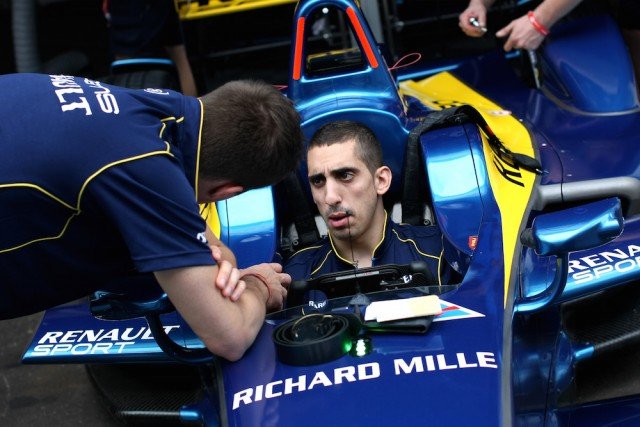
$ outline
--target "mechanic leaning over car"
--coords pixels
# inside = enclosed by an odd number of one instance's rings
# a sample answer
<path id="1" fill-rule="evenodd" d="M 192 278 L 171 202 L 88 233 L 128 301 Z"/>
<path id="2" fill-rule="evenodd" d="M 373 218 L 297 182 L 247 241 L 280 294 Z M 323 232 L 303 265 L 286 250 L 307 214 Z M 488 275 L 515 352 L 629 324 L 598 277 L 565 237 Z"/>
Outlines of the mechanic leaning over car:
<path id="1" fill-rule="evenodd" d="M 291 102 L 269 84 L 252 81 L 235 81 L 224 85 L 198 99 L 163 89 L 130 90 L 83 78 L 60 75 L 16 74 L 0 76 L 0 112 L 3 118 L 0 128 L 0 273 L 0 320 L 23 316 L 88 295 L 128 276 L 152 272 L 172 303 L 211 352 L 231 360 L 239 359 L 256 337 L 267 311 L 281 308 L 290 278 L 278 264 L 262 264 L 240 271 L 229 260 L 231 252 L 212 236 L 200 215 L 198 204 L 220 200 L 279 181 L 296 167 L 303 150 L 299 116 Z"/>
<path id="2" fill-rule="evenodd" d="M 383 195 L 389 190 L 392 178 L 391 169 L 383 164 L 383 157 L 380 143 L 373 132 L 363 124 L 349 121 L 337 121 L 325 125 L 316 132 L 310 142 L 307 154 L 308 176 L 313 199 L 328 228 L 328 235 L 315 244 L 292 255 L 283 270 L 292 276 L 292 280 L 311 279 L 324 274 L 358 268 L 389 264 L 408 264 L 415 260 L 425 261 L 439 284 L 447 284 L 451 270 L 443 255 L 442 235 L 436 226 L 416 226 L 393 223 L 383 206 Z"/>

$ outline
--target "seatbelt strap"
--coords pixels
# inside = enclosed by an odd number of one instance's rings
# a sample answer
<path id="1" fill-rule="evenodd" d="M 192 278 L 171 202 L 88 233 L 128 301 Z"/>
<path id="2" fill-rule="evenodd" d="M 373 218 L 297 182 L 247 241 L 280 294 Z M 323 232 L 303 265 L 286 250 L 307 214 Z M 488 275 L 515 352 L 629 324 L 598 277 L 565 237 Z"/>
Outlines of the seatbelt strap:
<path id="1" fill-rule="evenodd" d="M 451 116 L 452 112 L 447 109 L 432 112 L 410 132 L 405 152 L 403 182 L 401 206 L 402 204 L 402 222 L 414 225 L 422 225 L 422 209 L 425 199 L 427 190 L 426 181 L 426 172 L 422 161 L 421 148 L 419 142 L 420 136 L 436 126 L 439 123 L 443 123 L 445 119 Z"/>
<path id="2" fill-rule="evenodd" d="M 297 172 L 293 170 L 284 180 L 287 196 L 293 210 L 294 222 L 299 240 L 298 245 L 304 247 L 308 246 L 318 241 L 320 238 L 316 225 L 313 212 L 308 203 L 308 198 L 303 189 Z"/>

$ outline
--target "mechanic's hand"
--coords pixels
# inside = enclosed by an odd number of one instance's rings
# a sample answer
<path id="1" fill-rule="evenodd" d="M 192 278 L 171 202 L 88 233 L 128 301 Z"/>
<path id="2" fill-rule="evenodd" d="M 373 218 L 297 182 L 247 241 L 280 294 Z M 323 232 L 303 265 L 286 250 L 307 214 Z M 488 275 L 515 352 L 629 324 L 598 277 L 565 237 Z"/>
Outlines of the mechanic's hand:
<path id="1" fill-rule="evenodd" d="M 287 295 L 287 288 L 291 282 L 291 278 L 289 274 L 282 272 L 282 266 L 277 263 L 262 263 L 264 264 L 255 265 L 242 270 L 240 273 L 242 277 L 248 274 L 256 274 L 264 278 L 269 289 L 270 296 L 266 303 L 267 311 L 274 311 L 282 309 Z M 248 281 L 255 281 L 257 286 L 264 286 L 257 277 L 247 276 L 242 279 Z"/>
<path id="2" fill-rule="evenodd" d="M 467 35 L 473 37 L 482 37 L 486 31 L 481 29 L 486 27 L 487 9 L 485 5 L 480 2 L 471 1 L 468 6 L 459 16 L 459 25 L 462 31 Z M 471 18 L 475 18 L 480 26 L 473 26 L 470 21 Z"/>
<path id="3" fill-rule="evenodd" d="M 223 257 L 222 251 L 218 246 L 209 244 L 209 246 L 213 257 L 217 263 L 220 263 L 222 261 L 222 257 Z"/>
<path id="4" fill-rule="evenodd" d="M 538 32 L 531 23 L 526 15 L 514 20 L 495 34 L 498 38 L 507 37 L 508 38 L 504 45 L 504 50 L 509 51 L 512 49 L 524 49 L 533 50 L 538 48 L 544 39 L 544 35 Z"/>
<path id="5" fill-rule="evenodd" d="M 210 246 L 213 257 L 218 265 L 218 273 L 215 280 L 215 286 L 220 289 L 223 296 L 228 297 L 233 301 L 237 301 L 246 287 L 246 283 L 240 279 L 240 271 L 232 265 L 229 261 L 222 259 L 222 251 L 216 246 Z"/>

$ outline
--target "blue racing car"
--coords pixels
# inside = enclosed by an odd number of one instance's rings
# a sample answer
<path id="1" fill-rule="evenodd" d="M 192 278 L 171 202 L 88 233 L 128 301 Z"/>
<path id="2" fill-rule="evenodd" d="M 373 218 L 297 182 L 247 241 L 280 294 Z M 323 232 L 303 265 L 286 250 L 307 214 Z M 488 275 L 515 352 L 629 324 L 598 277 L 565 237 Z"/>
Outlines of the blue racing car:
<path id="1" fill-rule="evenodd" d="M 590 16 L 559 25 L 539 52 L 491 53 L 435 69 L 426 65 L 406 71 L 390 69 L 357 4 L 351 0 L 301 0 L 294 15 L 288 96 L 297 103 L 307 137 L 332 120 L 354 120 L 368 125 L 382 142 L 385 160 L 396 177 L 386 202 L 397 221 L 437 225 L 444 236 L 445 258 L 454 271 L 451 282 L 439 285 L 420 264 L 382 266 L 337 273 L 291 284 L 286 310 L 269 314 L 256 341 L 241 360 L 233 363 L 211 356 L 157 288 L 126 296 L 100 291 L 88 301 L 49 309 L 23 358 L 24 364 L 83 363 L 118 417 L 134 421 L 233 426 L 423 425 L 532 426 L 638 425 L 640 421 L 640 291 L 637 280 L 640 274 L 640 109 L 630 60 L 616 24 L 607 16 Z M 304 163 L 294 179 L 217 203 L 207 220 L 237 256 L 240 267 L 272 261 L 303 246 L 308 231 L 298 218 L 317 213 L 305 211 L 310 199 Z M 323 301 L 308 299 L 311 291 L 322 291 Z"/>

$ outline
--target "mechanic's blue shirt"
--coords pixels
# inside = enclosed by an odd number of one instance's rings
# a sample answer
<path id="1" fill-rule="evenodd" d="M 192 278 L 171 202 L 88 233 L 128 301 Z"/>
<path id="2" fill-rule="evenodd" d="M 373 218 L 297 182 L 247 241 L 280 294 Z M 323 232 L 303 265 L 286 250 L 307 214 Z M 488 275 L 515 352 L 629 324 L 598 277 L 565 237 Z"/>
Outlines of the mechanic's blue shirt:
<path id="1" fill-rule="evenodd" d="M 129 90 L 82 78 L 27 74 L 0 76 L 0 227 L 0 318 L 16 317 L 81 297 L 99 288 L 108 288 L 113 279 L 135 274 L 188 266 L 215 264 L 204 237 L 205 223 L 199 214 L 195 194 L 202 114 L 201 101 L 170 91 L 157 89 Z"/>
<path id="2" fill-rule="evenodd" d="M 372 257 L 372 266 L 376 266 L 388 264 L 408 264 L 414 261 L 425 261 L 439 284 L 447 284 L 450 274 L 450 268 L 443 256 L 442 236 L 438 228 L 434 226 L 414 226 L 406 224 L 396 224 L 387 217 L 382 238 Z M 325 274 L 353 269 L 354 265 L 349 260 L 338 253 L 329 235 L 310 247 L 301 250 L 292 255 L 284 267 L 284 272 L 290 274 L 293 280 L 312 279 Z"/>

